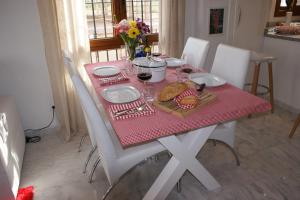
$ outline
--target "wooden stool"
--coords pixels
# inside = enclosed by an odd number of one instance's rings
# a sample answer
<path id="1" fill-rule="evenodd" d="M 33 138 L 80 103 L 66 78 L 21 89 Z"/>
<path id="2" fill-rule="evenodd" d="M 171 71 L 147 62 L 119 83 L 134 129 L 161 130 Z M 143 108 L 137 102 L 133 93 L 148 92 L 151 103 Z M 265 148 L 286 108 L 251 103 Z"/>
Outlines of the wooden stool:
<path id="1" fill-rule="evenodd" d="M 255 52 L 251 52 L 251 63 L 252 61 L 255 65 L 254 73 L 253 76 L 252 83 L 245 85 L 251 85 L 251 93 L 254 95 L 261 95 L 270 93 L 269 94 L 269 102 L 271 103 L 272 107 L 271 111 L 273 114 L 274 110 L 274 103 L 273 84 L 273 80 L 272 63 L 275 59 L 275 57 L 268 55 L 267 55 L 260 53 Z M 268 86 L 267 86 L 260 84 L 259 83 L 259 76 L 261 64 L 264 64 L 262 63 L 267 63 L 268 65 L 268 78 L 269 82 Z M 262 87 L 266 89 L 268 91 L 264 93 L 258 93 L 257 90 L 258 87 Z"/>
<path id="2" fill-rule="evenodd" d="M 300 114 L 299 114 L 295 122 L 291 131 L 289 135 L 289 139 L 290 137 L 291 139 L 294 134 L 296 130 L 300 123 Z"/>

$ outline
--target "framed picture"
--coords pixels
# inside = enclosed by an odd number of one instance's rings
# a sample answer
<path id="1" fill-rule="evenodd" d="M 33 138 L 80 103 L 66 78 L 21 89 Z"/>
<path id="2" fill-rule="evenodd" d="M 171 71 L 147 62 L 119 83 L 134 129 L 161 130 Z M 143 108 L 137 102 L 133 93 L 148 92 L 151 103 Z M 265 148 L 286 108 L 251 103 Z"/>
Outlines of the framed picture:
<path id="1" fill-rule="evenodd" d="M 209 9 L 209 34 L 222 34 L 224 31 L 224 8 L 213 8 Z"/>

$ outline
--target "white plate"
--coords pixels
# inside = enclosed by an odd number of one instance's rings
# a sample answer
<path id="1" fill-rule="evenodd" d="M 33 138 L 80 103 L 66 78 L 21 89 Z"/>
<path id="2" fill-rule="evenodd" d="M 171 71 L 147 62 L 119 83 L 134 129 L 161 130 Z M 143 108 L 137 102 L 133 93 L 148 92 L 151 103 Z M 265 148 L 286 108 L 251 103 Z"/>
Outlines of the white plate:
<path id="1" fill-rule="evenodd" d="M 93 68 L 93 74 L 99 76 L 111 76 L 116 75 L 121 72 L 120 71 L 116 66 L 100 66 L 102 67 L 97 67 Z"/>
<path id="2" fill-rule="evenodd" d="M 101 93 L 102 97 L 106 100 L 112 103 L 126 103 L 134 101 L 140 98 L 140 93 L 135 87 L 128 85 L 116 85 L 104 89 Z"/>
<path id="3" fill-rule="evenodd" d="M 167 66 L 170 67 L 178 67 L 183 65 L 187 63 L 186 62 L 184 59 L 172 58 L 165 58 L 166 63 L 167 61 Z"/>
<path id="4" fill-rule="evenodd" d="M 202 84 L 205 83 L 207 87 L 215 87 L 220 86 L 225 84 L 226 82 L 225 80 L 212 74 L 208 73 L 194 73 L 189 75 L 189 79 L 194 82 L 198 84 Z"/>

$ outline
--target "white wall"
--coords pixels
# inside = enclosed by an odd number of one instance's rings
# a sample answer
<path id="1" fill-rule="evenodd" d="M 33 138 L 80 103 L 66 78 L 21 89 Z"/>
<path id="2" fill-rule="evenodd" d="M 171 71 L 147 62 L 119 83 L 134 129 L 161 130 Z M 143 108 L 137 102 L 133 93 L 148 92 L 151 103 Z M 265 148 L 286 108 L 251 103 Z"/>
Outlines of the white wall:
<path id="1" fill-rule="evenodd" d="M 218 43 L 223 42 L 244 48 L 261 51 L 274 55 L 278 59 L 274 64 L 274 84 L 275 100 L 288 108 L 295 111 L 300 109 L 300 66 L 299 62 L 300 42 L 295 42 L 277 39 L 267 38 L 263 38 L 263 30 L 266 20 L 273 21 L 284 21 L 286 18 L 274 18 L 275 0 L 264 0 L 264 2 L 260 2 L 261 0 L 204 0 L 187 0 L 186 3 L 185 39 L 190 36 L 198 37 L 204 39 L 209 40 L 211 45 L 206 64 L 205 63 L 206 69 L 210 70 L 210 69 Z M 231 8 L 225 7 L 227 9 L 227 13 L 232 20 L 231 22 L 235 25 L 234 16 L 234 12 L 236 11 L 235 2 L 238 2 L 242 10 L 241 23 L 236 31 L 237 33 L 231 32 L 227 29 L 229 36 L 223 35 L 208 35 L 208 9 L 211 7 L 226 6 L 230 2 L 233 4 Z M 260 81 L 266 84 L 268 80 L 267 67 L 261 67 Z M 250 65 L 248 75 L 248 82 L 251 82 L 253 71 L 253 65 Z M 230 29 L 233 29 L 233 25 L 228 24 L 225 22 Z M 298 19 L 295 16 L 293 20 Z M 233 37 L 229 35 L 233 33 Z"/>
<path id="2" fill-rule="evenodd" d="M 186 0 L 185 23 L 185 40 L 190 36 L 196 37 L 210 41 L 210 48 L 208 54 L 207 60 L 205 64 L 205 68 L 209 71 L 212 64 L 213 60 L 218 43 L 229 43 L 231 34 L 232 27 L 233 23 L 229 23 L 228 18 L 229 15 L 232 14 L 231 9 L 228 5 L 232 0 Z M 209 8 L 225 8 L 224 34 L 209 35 Z"/>
<path id="3" fill-rule="evenodd" d="M 185 38 L 192 36 L 204 39 L 210 41 L 210 48 L 205 66 L 206 70 L 210 70 L 214 57 L 216 49 L 219 43 L 223 43 L 228 44 L 242 48 L 251 50 L 260 51 L 262 48 L 264 30 L 268 16 L 268 8 L 271 4 L 271 0 L 229 0 L 187 0 L 186 5 Z M 209 8 L 225 8 L 224 21 L 224 34 L 217 34 L 209 35 Z"/>
<path id="4" fill-rule="evenodd" d="M 220 0 L 186 0 L 186 20 L 185 37 L 193 36 L 210 41 L 210 48 L 205 66 L 208 71 L 210 70 L 215 54 L 216 49 L 219 43 L 224 43 L 246 49 L 257 51 L 262 51 L 264 38 L 264 28 L 269 17 L 269 13 L 271 8 L 272 0 Z M 225 27 L 224 34 L 212 35 L 208 35 L 208 12 L 209 8 L 219 8 L 225 7 L 225 17 L 226 19 L 224 23 Z M 251 82 L 254 69 L 252 63 L 249 68 L 246 82 Z M 239 15 L 240 13 L 240 21 L 238 21 Z"/>
<path id="5" fill-rule="evenodd" d="M 21 116 L 22 123 L 24 129 L 29 128 L 38 128 L 47 124 L 51 118 L 52 113 L 50 108 L 53 104 L 53 99 L 48 76 L 47 66 L 44 54 L 44 48 L 36 0 L 6 0 L 4 1 L 0 1 L 0 95 L 10 95 L 14 96 L 17 103 L 18 110 Z"/>

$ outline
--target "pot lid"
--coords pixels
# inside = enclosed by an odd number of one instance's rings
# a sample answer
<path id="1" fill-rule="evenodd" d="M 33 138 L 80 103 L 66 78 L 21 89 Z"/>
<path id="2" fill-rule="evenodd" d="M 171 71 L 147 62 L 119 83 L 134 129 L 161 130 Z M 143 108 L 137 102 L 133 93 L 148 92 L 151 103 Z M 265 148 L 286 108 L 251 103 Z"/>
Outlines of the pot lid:
<path id="1" fill-rule="evenodd" d="M 141 57 L 135 58 L 132 62 L 133 64 L 138 66 L 141 67 L 157 68 L 166 66 L 167 64 L 165 60 L 157 57 L 153 57 L 149 56 L 147 57 Z"/>

